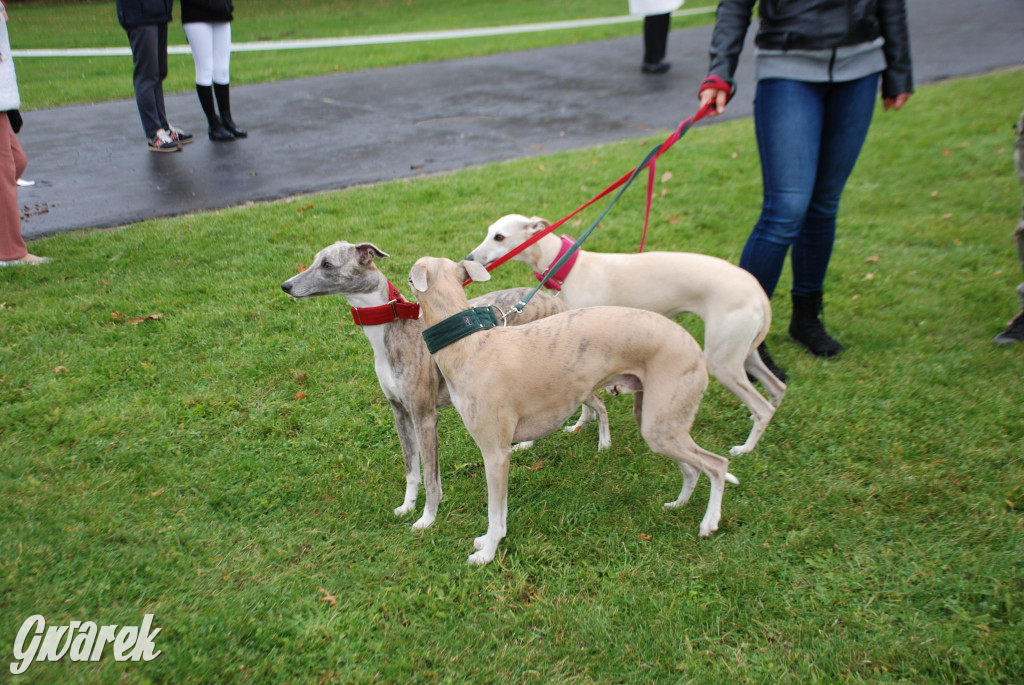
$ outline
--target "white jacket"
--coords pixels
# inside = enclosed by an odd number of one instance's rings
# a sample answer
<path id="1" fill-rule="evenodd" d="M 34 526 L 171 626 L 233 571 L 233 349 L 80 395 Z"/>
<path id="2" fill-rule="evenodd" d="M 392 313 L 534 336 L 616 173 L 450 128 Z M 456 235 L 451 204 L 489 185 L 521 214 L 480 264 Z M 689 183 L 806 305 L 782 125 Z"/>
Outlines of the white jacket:
<path id="1" fill-rule="evenodd" d="M 629 0 L 629 13 L 632 15 L 652 15 L 668 13 L 677 9 L 683 4 L 683 0 Z"/>
<path id="2" fill-rule="evenodd" d="M 0 112 L 16 109 L 20 109 L 21 104 L 18 90 L 15 70 L 10 45 L 6 21 L 0 18 Z"/>

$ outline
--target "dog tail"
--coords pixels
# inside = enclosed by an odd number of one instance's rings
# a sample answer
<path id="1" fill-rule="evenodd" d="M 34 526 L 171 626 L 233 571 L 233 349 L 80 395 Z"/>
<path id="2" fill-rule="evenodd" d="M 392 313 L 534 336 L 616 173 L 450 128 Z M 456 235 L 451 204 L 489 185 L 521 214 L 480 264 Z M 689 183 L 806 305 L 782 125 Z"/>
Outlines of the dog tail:
<path id="1" fill-rule="evenodd" d="M 727 472 L 725 475 L 725 479 L 730 483 L 738 485 L 739 484 L 739 480 L 732 474 Z"/>

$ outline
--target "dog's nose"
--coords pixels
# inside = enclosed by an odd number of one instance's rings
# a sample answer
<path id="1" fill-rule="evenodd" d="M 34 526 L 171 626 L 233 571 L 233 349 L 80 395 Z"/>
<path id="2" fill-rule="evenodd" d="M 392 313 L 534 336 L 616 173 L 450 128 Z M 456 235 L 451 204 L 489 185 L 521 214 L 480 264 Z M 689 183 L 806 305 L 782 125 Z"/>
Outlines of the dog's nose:
<path id="1" fill-rule="evenodd" d="M 465 257 L 465 261 L 475 261 L 475 258 L 473 254 L 471 253 Z"/>
<path id="2" fill-rule="evenodd" d="M 291 293 L 292 285 L 290 281 L 285 281 L 281 286 L 282 290 L 287 293 Z"/>

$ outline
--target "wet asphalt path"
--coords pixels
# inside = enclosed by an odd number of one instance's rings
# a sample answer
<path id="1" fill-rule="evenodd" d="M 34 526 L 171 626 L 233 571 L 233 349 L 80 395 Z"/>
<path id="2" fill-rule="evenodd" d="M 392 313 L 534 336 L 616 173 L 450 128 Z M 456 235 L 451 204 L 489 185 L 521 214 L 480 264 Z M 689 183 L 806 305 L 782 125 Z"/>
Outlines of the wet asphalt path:
<path id="1" fill-rule="evenodd" d="M 205 121 L 194 92 L 166 97 L 170 121 L 195 133 L 197 141 L 174 155 L 147 151 L 134 100 L 24 112 L 25 124 L 19 138 L 30 160 L 24 177 L 37 182 L 19 191 L 25 239 L 83 228 L 116 226 L 147 219 L 462 168 L 514 158 L 552 153 L 666 131 L 696 111 L 696 89 L 705 74 L 711 27 L 675 31 L 670 35 L 668 57 L 674 68 L 660 77 L 640 73 L 641 38 L 634 37 L 467 59 L 232 88 L 235 121 L 251 132 L 248 139 L 217 145 L 207 139 Z M 1024 64 L 1024 0 L 908 0 L 917 84 L 980 73 Z M 753 53 L 748 41 L 737 76 L 739 91 L 723 120 L 751 115 Z M 131 57 L 104 57 L 125 60 L 125 79 L 131 79 Z M 621 172 L 609 170 L 610 182 Z"/>

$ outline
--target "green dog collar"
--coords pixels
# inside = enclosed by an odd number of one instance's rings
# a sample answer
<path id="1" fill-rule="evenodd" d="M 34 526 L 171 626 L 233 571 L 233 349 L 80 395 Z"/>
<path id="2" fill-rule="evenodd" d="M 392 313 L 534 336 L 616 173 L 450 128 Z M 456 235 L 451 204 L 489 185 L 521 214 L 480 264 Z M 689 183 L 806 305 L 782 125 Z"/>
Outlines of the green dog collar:
<path id="1" fill-rule="evenodd" d="M 491 306 L 472 308 L 458 313 L 424 330 L 422 334 L 431 355 L 453 343 L 477 331 L 498 327 L 498 321 Z"/>

